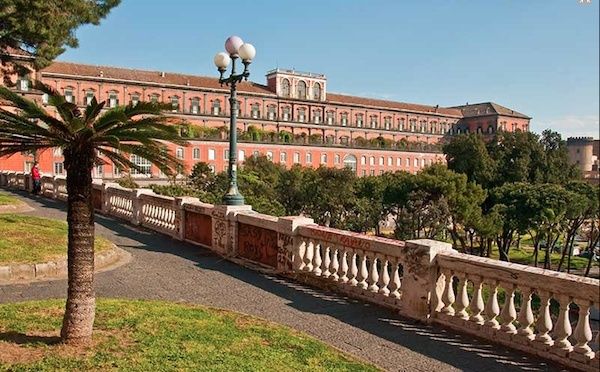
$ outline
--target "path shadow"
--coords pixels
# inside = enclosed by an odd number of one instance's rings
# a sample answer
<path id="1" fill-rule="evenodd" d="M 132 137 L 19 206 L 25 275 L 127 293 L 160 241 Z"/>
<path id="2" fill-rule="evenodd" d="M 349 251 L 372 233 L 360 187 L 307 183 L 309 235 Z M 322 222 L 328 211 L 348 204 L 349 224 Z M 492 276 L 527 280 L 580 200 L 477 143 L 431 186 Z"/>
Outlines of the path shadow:
<path id="1" fill-rule="evenodd" d="M 196 266 L 204 270 L 212 270 L 226 275 L 287 300 L 286 305 L 302 312 L 326 315 L 359 329 L 426 356 L 448 364 L 463 370 L 476 371 L 508 371 L 512 370 L 557 371 L 561 369 L 535 357 L 491 343 L 485 340 L 451 331 L 439 326 L 425 325 L 401 316 L 396 312 L 358 300 L 312 288 L 278 276 L 263 274 L 240 266 L 224 259 L 209 250 L 156 233 L 142 228 L 134 227 L 116 219 L 97 214 L 96 221 L 99 233 L 105 228 L 128 243 L 124 246 L 131 248 L 176 255 L 194 262 Z M 64 202 L 38 197 L 32 198 L 27 194 L 16 192 L 16 194 L 32 199 L 43 207 L 66 211 Z M 328 334 L 315 329 L 313 334 L 334 338 L 334 334 Z M 394 353 L 393 347 L 389 350 L 380 350 L 381 353 Z"/>
<path id="2" fill-rule="evenodd" d="M 57 336 L 29 335 L 17 332 L 11 331 L 6 332 L 0 332 L 0 341 L 10 342 L 11 343 L 21 345 L 33 344 L 37 344 L 44 343 L 42 344 L 52 345 L 57 344 L 61 342 L 61 337 Z"/>

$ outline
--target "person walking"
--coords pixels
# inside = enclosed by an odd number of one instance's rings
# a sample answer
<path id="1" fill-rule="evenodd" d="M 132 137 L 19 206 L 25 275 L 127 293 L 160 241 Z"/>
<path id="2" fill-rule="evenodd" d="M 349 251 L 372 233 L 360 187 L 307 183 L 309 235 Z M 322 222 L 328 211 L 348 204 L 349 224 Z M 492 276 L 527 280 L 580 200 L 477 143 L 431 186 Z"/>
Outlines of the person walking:
<path id="1" fill-rule="evenodd" d="M 31 175 L 33 183 L 33 191 L 32 189 L 33 194 L 39 194 L 41 191 L 41 176 L 37 161 L 36 163 L 35 161 L 31 170 Z"/>

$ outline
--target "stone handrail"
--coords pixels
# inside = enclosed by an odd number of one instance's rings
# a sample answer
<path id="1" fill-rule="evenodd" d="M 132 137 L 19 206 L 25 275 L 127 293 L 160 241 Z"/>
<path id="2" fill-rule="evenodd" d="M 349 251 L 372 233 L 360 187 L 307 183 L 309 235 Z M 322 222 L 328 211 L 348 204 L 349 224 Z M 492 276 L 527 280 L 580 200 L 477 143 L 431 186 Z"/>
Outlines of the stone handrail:
<path id="1" fill-rule="evenodd" d="M 276 217 L 253 212 L 250 206 L 214 206 L 189 197 L 176 198 L 157 195 L 147 189 L 127 189 L 114 184 L 95 184 L 93 188 L 94 205 L 98 211 L 173 237 L 206 247 L 236 262 L 250 262 L 311 285 L 329 289 L 394 309 L 404 316 L 468 333 L 581 370 L 597 371 L 599 366 L 598 337 L 592 338 L 590 309 L 600 307 L 600 281 L 593 279 L 458 253 L 449 244 L 430 240 L 398 241 L 315 225 L 312 219 L 303 217 Z M 42 195 L 64 200 L 66 196 L 64 177 L 42 177 Z M 24 189 L 31 186 L 27 175 L 0 171 L 0 187 Z"/>
<path id="2" fill-rule="evenodd" d="M 562 273 L 453 252 L 444 252 L 436 257 L 437 274 L 431 315 L 434 321 L 458 330 L 470 333 L 583 370 L 598 370 L 598 351 L 594 352 L 590 346 L 592 335 L 590 323 L 590 308 L 600 306 L 598 280 Z M 574 332 L 570 319 L 576 319 Z M 595 341 L 597 347 L 598 335 Z"/>

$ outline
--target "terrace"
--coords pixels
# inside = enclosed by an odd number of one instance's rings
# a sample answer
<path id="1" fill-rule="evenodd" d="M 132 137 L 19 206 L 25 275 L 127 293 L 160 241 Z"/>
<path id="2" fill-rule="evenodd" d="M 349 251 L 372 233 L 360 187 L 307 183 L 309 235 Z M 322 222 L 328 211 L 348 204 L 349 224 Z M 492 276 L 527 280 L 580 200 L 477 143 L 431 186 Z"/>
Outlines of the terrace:
<path id="1" fill-rule="evenodd" d="M 386 337 L 399 347 L 408 347 L 417 352 L 411 355 L 413 365 L 433 358 L 463 369 L 505 370 L 509 366 L 542 368 L 543 363 L 534 360 L 540 358 L 577 370 L 597 371 L 599 366 L 598 333 L 593 334 L 589 311 L 600 306 L 598 280 L 458 253 L 449 244 L 429 240 L 399 241 L 363 235 L 316 225 L 306 217 L 274 217 L 253 212 L 250 206 L 233 207 L 205 204 L 194 198 L 174 198 L 157 195 L 146 189 L 126 189 L 114 184 L 95 184 L 93 194 L 94 208 L 104 216 L 115 218 L 130 225 L 138 226 L 174 239 L 169 248 L 179 253 L 183 247 L 199 246 L 238 265 L 246 266 L 266 274 L 261 281 L 263 290 L 268 292 L 279 286 L 279 295 L 285 297 L 292 287 L 314 293 L 314 297 L 303 297 L 305 311 L 300 316 L 308 316 L 312 309 L 330 308 L 330 315 L 359 326 L 359 318 L 371 319 L 374 313 L 381 320 L 383 308 L 390 310 L 402 318 L 389 321 L 400 325 L 402 335 Z M 387 369 L 402 369 L 402 359 L 388 342 L 366 352 L 353 352 Z M 65 178 L 43 177 L 42 194 L 51 199 L 66 200 Z M 398 330 L 380 323 L 364 328 L 360 335 L 364 340 L 347 342 L 368 347 L 369 342 Z M 339 323 L 309 323 L 304 325 L 324 338 L 332 339 L 334 334 L 345 340 L 347 333 Z M 0 187 L 27 190 L 32 184 L 26 174 L 1 172 Z M 443 332 L 448 338 L 447 342 L 436 343 L 421 336 L 427 333 L 432 340 L 441 336 L 435 332 Z M 459 353 L 451 358 L 442 351 L 435 353 L 429 348 L 442 348 Z M 501 355 L 476 350 L 488 347 L 499 351 Z M 190 286 L 202 286 L 206 282 L 196 283 L 180 276 Z M 465 335 L 474 336 L 482 341 L 465 342 Z M 360 309 L 349 298 L 371 306 Z M 523 353 L 533 356 L 533 360 L 523 364 Z M 233 265 L 228 265 L 228 274 L 237 275 Z M 319 304 L 325 297 L 332 301 L 327 305 Z M 223 292 L 219 296 L 227 298 L 235 294 Z M 326 331 L 331 326 L 340 327 L 335 331 Z M 353 315 L 349 318 L 341 315 L 347 311 Z M 426 368 L 441 367 L 433 363 Z M 457 352 L 456 343 L 462 345 Z"/>

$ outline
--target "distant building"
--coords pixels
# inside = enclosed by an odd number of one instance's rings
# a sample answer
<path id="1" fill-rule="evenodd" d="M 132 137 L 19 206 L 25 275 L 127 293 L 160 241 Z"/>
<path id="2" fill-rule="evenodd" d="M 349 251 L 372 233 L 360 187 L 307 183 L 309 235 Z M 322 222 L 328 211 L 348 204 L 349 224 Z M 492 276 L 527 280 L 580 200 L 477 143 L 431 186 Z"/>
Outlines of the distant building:
<path id="1" fill-rule="evenodd" d="M 530 117 L 494 103 L 484 103 L 451 107 L 444 107 L 400 102 L 330 93 L 326 75 L 277 68 L 266 73 L 266 85 L 250 82 L 239 83 L 238 158 L 242 162 L 251 155 L 262 154 L 288 167 L 294 164 L 308 166 L 351 167 L 359 176 L 380 174 L 386 171 L 404 170 L 413 173 L 436 162 L 446 162 L 441 150 L 441 141 L 452 135 L 469 132 L 492 134 L 498 131 L 528 131 Z M 144 101 L 169 103 L 173 106 L 170 115 L 186 123 L 182 129 L 189 137 L 190 145 L 186 148 L 171 146 L 171 151 L 183 161 L 187 170 L 200 161 L 206 162 L 217 172 L 226 170 L 228 155 L 227 130 L 230 112 L 228 87 L 219 85 L 217 78 L 174 73 L 60 62 L 56 62 L 43 70 L 10 77 L 15 84 L 14 89 L 43 105 L 47 105 L 47 97 L 31 88 L 31 79 L 41 80 L 65 96 L 67 100 L 84 107 L 94 98 L 107 102 L 107 107 Z M 47 174 L 64 174 L 61 149 L 37 153 L 42 171 Z M 33 160 L 32 155 L 21 154 L 0 160 L 0 170 L 28 171 Z M 94 177 L 110 178 L 119 177 L 120 171 L 107 161 L 94 171 Z M 151 177 L 162 177 L 160 171 L 135 155 L 131 160 L 149 171 Z"/>
<path id="2" fill-rule="evenodd" d="M 591 137 L 569 137 L 567 140 L 567 145 L 570 162 L 578 167 L 582 173 L 583 177 L 587 180 L 595 184 L 600 184 L 599 169 L 600 163 L 599 159 L 600 153 L 600 140 L 595 140 Z"/>

